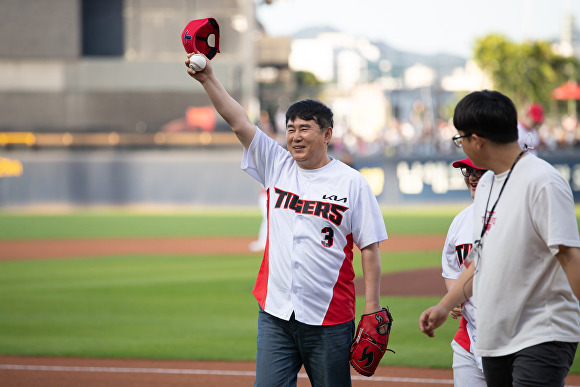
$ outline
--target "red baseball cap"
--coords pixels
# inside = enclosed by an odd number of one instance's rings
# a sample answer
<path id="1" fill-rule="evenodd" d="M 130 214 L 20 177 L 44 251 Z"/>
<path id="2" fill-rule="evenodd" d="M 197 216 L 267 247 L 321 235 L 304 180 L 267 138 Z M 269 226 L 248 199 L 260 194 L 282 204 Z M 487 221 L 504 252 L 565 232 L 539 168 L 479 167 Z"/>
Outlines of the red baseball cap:
<path id="1" fill-rule="evenodd" d="M 220 38 L 219 26 L 216 20 L 212 18 L 191 20 L 184 29 L 181 36 L 181 40 L 185 50 L 187 53 L 200 52 L 206 56 L 210 61 L 219 51 L 219 36 Z M 212 47 L 208 42 L 210 35 L 214 35 L 215 41 L 214 45 Z"/>
<path id="2" fill-rule="evenodd" d="M 467 158 L 453 162 L 452 166 L 456 168 L 470 167 L 479 170 L 484 170 L 486 169 L 476 167 L 469 158 Z"/>
<path id="3" fill-rule="evenodd" d="M 544 120 L 544 111 L 543 107 L 539 104 L 533 104 L 528 108 L 528 113 L 536 123 L 542 123 Z"/>

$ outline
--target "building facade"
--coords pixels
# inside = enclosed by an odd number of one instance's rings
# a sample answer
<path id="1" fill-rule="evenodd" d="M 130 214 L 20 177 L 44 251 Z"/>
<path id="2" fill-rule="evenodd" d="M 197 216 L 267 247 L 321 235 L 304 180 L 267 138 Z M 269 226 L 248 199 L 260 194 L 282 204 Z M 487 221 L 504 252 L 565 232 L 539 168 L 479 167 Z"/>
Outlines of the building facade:
<path id="1" fill-rule="evenodd" d="M 164 1 L 142 0 L 0 0 L 0 93 L 0 131 L 67 132 L 113 131 L 120 132 L 156 132 L 168 122 L 184 116 L 189 107 L 209 105 L 208 100 L 200 85 L 188 78 L 183 64 L 185 53 L 180 39 L 182 30 L 190 20 L 212 17 L 221 25 L 220 53 L 214 63 L 214 70 L 228 91 L 244 106 L 250 106 L 256 98 L 255 78 L 255 16 L 253 0 L 170 0 Z"/>

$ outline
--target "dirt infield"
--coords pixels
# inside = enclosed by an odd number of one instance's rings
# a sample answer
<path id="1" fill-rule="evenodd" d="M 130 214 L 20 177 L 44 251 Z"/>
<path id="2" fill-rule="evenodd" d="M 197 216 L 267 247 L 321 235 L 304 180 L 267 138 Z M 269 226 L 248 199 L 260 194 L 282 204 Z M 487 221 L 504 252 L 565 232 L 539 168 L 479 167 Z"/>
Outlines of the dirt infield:
<path id="1" fill-rule="evenodd" d="M 188 387 L 192 386 L 203 387 L 245 387 L 253 385 L 255 364 L 251 362 L 207 362 L 176 360 L 95 359 L 43 357 L 0 356 L 0 385 L 4 387 L 73 387 L 80 386 L 103 387 L 156 387 L 160 386 L 171 387 Z M 363 377 L 352 371 L 353 387 L 394 386 L 408 387 L 453 386 L 453 375 L 450 369 L 433 369 L 402 367 L 392 367 L 380 366 L 372 378 Z M 580 375 L 569 375 L 566 386 L 575 387 L 580 386 Z M 299 375 L 297 387 L 311 386 L 303 369 Z"/>
<path id="2" fill-rule="evenodd" d="M 202 238 L 144 238 L 110 239 L 28 240 L 21 240 L 0 241 L 0 260 L 70 258 L 94 256 L 104 256 L 128 254 L 166 254 L 170 255 L 189 254 L 232 254 L 251 253 L 248 247 L 252 239 L 241 237 L 230 237 L 226 238 L 214 237 L 206 237 Z M 438 250 L 442 248 L 445 236 L 396 236 L 381 244 L 381 250 L 386 252 L 393 251 L 419 251 Z"/>
<path id="3" fill-rule="evenodd" d="M 209 362 L 173 360 L 103 359 L 46 357 L 0 356 L 0 387 L 70 387 L 84 385 L 94 387 L 166 386 L 171 387 L 193 386 L 206 387 L 234 387 L 249 386 L 253 385 L 255 364 L 251 362 Z M 0 241 L 0 260 L 71 258 L 93 257 L 130 254 L 232 254 L 251 253 L 248 249 L 251 238 L 160 238 L 156 239 L 116 239 Z M 453 385 L 452 370 L 402 367 L 380 367 L 372 378 L 363 377 L 352 371 L 353 387 L 380 386 L 393 386 L 416 387 Z M 383 275 L 381 293 L 386 295 L 409 296 L 443 295 L 445 291 L 440 268 L 434 268 Z M 444 242 L 444 236 L 395 236 L 381 246 L 382 251 L 419 251 L 440 250 Z M 311 385 L 302 369 L 298 381 L 298 387 L 305 387 Z M 571 375 L 567 381 L 570 385 L 580 385 L 580 375 Z M 357 294 L 364 292 L 364 282 L 356 279 Z"/>
<path id="4" fill-rule="evenodd" d="M 0 356 L 0 384 L 4 387 L 68 387 L 77 386 L 106 387 L 126 387 L 130 386 L 149 387 L 159 386 L 172 387 L 192 386 L 207 387 L 238 387 L 253 385 L 255 364 L 251 362 L 215 362 L 113 359 L 87 359 L 69 358 Z M 400 367 L 380 367 L 372 378 L 363 377 L 353 372 L 353 387 L 390 386 L 422 387 L 429 386 L 452 386 L 452 372 L 448 370 L 423 369 Z M 298 387 L 305 387 L 310 385 L 303 369 L 299 374 Z"/>

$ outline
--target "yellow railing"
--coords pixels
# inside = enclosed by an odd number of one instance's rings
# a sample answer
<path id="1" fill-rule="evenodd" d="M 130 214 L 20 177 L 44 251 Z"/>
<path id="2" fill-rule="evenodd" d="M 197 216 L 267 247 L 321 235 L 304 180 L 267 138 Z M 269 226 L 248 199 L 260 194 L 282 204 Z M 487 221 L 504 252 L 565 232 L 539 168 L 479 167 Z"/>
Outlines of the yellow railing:
<path id="1" fill-rule="evenodd" d="M 13 145 L 43 147 L 93 146 L 100 147 L 129 146 L 192 146 L 223 145 L 239 145 L 239 141 L 232 132 L 187 132 L 167 133 L 163 132 L 139 134 L 135 133 L 104 132 L 94 133 L 73 133 L 69 132 L 61 133 L 4 132 L 0 132 L 0 146 Z"/>
<path id="2" fill-rule="evenodd" d="M 36 138 L 34 134 L 30 132 L 0 132 L 0 145 L 15 144 L 34 145 L 36 141 Z"/>

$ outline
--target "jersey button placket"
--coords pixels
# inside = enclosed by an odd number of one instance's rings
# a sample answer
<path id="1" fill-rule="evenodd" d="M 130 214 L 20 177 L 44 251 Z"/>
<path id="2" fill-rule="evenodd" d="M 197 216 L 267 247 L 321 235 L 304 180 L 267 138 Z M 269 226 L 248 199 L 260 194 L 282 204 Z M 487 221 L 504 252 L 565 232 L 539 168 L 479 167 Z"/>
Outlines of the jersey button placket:
<path id="1" fill-rule="evenodd" d="M 305 221 L 304 216 L 297 213 L 296 217 L 294 235 L 294 244 L 292 254 L 292 260 L 290 268 L 292 281 L 291 284 L 291 295 L 293 308 L 296 313 L 301 314 L 302 309 L 302 302 L 301 298 L 302 290 L 301 265 L 299 261 L 302 254 L 302 249 L 305 248 L 302 242 L 301 232 L 304 228 L 303 222 Z"/>
<path id="2" fill-rule="evenodd" d="M 304 291 L 302 274 L 303 266 L 300 260 L 303 255 L 302 251 L 308 248 L 308 243 L 302 243 L 307 241 L 302 237 L 306 231 L 306 224 L 308 220 L 306 216 L 302 214 L 296 214 L 294 229 L 294 241 L 292 255 L 292 260 L 290 268 L 292 277 L 291 288 L 291 296 L 294 309 L 297 314 L 302 314 L 303 310 L 303 304 L 302 297 Z M 311 185 L 311 181 L 307 180 L 301 182 L 302 187 L 299 191 L 300 199 L 305 200 L 309 197 L 309 189 Z"/>
<path id="3" fill-rule="evenodd" d="M 299 263 L 295 262 L 291 265 L 292 276 L 291 295 L 292 305 L 295 312 L 299 315 L 301 314 L 303 309 L 302 304 L 302 288 L 300 284 L 300 267 Z"/>

